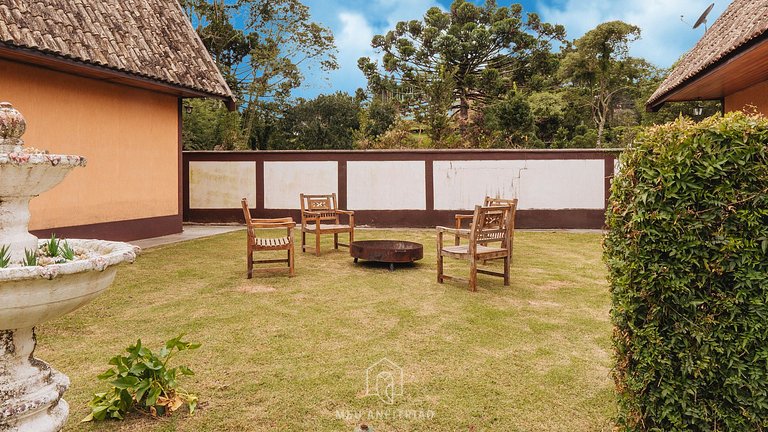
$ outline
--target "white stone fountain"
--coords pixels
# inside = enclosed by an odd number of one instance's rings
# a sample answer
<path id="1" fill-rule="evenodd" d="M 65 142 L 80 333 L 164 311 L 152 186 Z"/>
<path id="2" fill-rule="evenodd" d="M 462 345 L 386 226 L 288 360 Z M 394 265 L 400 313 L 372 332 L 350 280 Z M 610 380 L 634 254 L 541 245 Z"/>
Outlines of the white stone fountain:
<path id="1" fill-rule="evenodd" d="M 71 312 L 89 302 L 114 281 L 117 264 L 134 261 L 139 249 L 127 243 L 94 240 L 67 240 L 68 244 L 82 253 L 78 259 L 55 264 L 26 266 L 22 263 L 26 251 L 36 250 L 42 242 L 28 232 L 30 199 L 55 186 L 75 167 L 85 166 L 85 158 L 78 156 L 49 154 L 24 148 L 21 137 L 26 127 L 23 116 L 8 103 L 2 102 L 0 106 L 0 249 L 7 244 L 10 248 L 11 264 L 0 270 L 0 431 L 25 432 L 57 431 L 63 428 L 68 415 L 68 405 L 61 397 L 70 384 L 67 377 L 33 356 L 36 343 L 34 329 L 36 325 Z"/>

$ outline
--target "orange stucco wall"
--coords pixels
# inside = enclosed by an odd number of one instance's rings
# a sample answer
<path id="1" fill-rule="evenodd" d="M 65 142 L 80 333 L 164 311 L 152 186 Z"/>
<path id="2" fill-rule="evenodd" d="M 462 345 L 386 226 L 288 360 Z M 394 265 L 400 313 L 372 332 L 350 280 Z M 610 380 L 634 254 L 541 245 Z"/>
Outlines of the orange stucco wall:
<path id="1" fill-rule="evenodd" d="M 724 110 L 728 112 L 740 110 L 744 110 L 749 106 L 753 106 L 757 108 L 757 110 L 765 115 L 768 115 L 768 82 L 767 80 L 725 97 Z"/>
<path id="2" fill-rule="evenodd" d="M 0 59 L 0 100 L 11 102 L 27 119 L 27 131 L 23 138 L 27 146 L 48 150 L 52 153 L 82 155 L 88 159 L 87 167 L 75 169 L 60 185 L 32 200 L 30 229 L 43 229 L 173 215 L 178 215 L 178 102 L 175 96 L 109 83 Z"/>

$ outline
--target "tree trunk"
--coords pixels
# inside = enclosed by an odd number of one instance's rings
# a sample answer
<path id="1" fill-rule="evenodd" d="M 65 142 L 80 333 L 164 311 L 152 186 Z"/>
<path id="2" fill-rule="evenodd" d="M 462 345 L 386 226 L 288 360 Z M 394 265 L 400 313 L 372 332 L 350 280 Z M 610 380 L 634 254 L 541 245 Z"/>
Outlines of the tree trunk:
<path id="1" fill-rule="evenodd" d="M 601 116 L 598 125 L 596 148 L 601 148 L 602 146 L 602 139 L 604 131 L 605 120 L 605 116 Z"/>

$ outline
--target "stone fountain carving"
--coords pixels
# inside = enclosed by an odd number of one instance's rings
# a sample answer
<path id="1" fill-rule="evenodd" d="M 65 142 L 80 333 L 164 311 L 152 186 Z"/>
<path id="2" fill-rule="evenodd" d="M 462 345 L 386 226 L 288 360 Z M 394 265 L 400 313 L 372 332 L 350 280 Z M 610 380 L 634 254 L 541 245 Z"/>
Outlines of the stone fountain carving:
<path id="1" fill-rule="evenodd" d="M 8 103 L 2 102 L 0 106 L 0 248 L 6 245 L 10 246 L 11 265 L 0 269 L 0 431 L 27 432 L 59 431 L 63 427 L 68 415 L 68 405 L 61 397 L 70 384 L 67 377 L 33 356 L 36 343 L 34 329 L 36 325 L 71 312 L 89 302 L 114 281 L 117 264 L 134 261 L 139 249 L 126 243 L 95 240 L 67 240 L 70 246 L 84 252 L 80 259 L 43 266 L 25 266 L 21 263 L 26 250 L 37 250 L 40 241 L 28 232 L 30 199 L 50 189 L 62 181 L 71 169 L 85 165 L 85 158 L 78 156 L 49 154 L 44 152 L 26 150 L 21 139 L 26 127 L 23 116 Z"/>

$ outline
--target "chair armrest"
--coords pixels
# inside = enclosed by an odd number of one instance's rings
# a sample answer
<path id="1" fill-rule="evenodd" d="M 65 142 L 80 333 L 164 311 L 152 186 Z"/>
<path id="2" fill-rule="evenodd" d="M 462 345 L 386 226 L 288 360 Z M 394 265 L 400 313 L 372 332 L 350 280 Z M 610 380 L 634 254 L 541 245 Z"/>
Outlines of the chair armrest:
<path id="1" fill-rule="evenodd" d="M 355 224 L 354 215 L 354 211 L 342 210 L 338 209 L 334 211 L 339 214 L 343 214 L 349 217 L 349 224 L 352 230 L 353 229 L 354 229 Z"/>
<path id="2" fill-rule="evenodd" d="M 463 230 L 459 230 L 454 228 L 450 228 L 442 226 L 436 226 L 436 231 L 439 233 L 448 233 L 452 234 L 459 235 L 461 234 Z"/>
<path id="3" fill-rule="evenodd" d="M 454 216 L 456 220 L 471 219 L 472 219 L 474 215 L 470 214 L 457 214 Z"/>
<path id="4" fill-rule="evenodd" d="M 276 219 L 252 219 L 251 223 L 254 228 L 292 228 L 296 226 L 296 223 L 290 218 L 280 218 Z"/>

